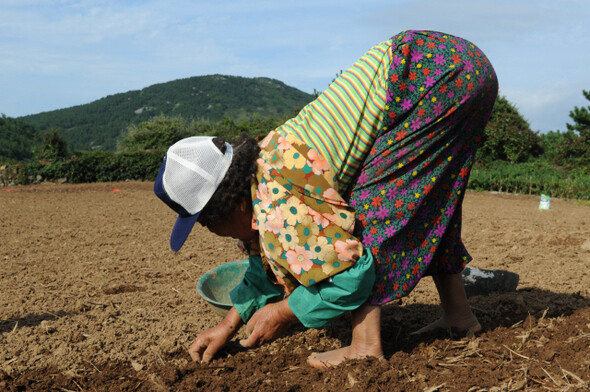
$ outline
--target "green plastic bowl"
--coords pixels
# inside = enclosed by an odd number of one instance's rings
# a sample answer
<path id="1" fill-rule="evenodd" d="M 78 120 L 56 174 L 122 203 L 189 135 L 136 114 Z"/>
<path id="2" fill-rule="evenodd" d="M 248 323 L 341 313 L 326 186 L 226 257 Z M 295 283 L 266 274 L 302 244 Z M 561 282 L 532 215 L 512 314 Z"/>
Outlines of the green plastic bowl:
<path id="1" fill-rule="evenodd" d="M 249 265 L 249 259 L 244 259 L 223 264 L 212 269 L 204 274 L 197 282 L 197 291 L 202 298 L 206 300 L 216 313 L 224 317 L 232 306 L 230 296 L 230 292 L 241 282 L 246 271 Z"/>

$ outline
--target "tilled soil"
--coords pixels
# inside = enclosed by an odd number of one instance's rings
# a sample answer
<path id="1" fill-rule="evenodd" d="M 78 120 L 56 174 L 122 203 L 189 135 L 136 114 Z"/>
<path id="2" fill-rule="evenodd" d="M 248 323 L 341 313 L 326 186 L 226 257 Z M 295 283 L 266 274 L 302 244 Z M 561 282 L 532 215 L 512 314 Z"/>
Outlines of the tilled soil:
<path id="1" fill-rule="evenodd" d="M 73 185 L 44 185 L 0 188 L 0 262 L 0 390 L 15 391 L 345 391 L 581 391 L 590 389 L 590 206 L 554 198 L 548 211 L 538 210 L 539 197 L 468 192 L 465 199 L 463 239 L 474 259 L 472 267 L 509 270 L 521 275 L 517 292 L 473 296 L 469 300 L 484 329 L 473 337 L 446 332 L 417 337 L 408 334 L 439 317 L 438 298 L 431 279 L 424 279 L 408 297 L 384 307 L 382 329 L 386 359 L 350 361 L 337 368 L 319 371 L 305 364 L 309 353 L 337 348 L 350 342 L 350 315 L 345 315 L 326 328 L 307 330 L 298 324 L 290 327 L 285 336 L 270 344 L 246 351 L 237 342 L 243 331 L 208 365 L 191 363 L 187 350 L 197 334 L 222 320 L 195 292 L 197 278 L 215 265 L 243 258 L 233 240 L 218 238 L 199 227 L 194 230 L 180 253 L 169 252 L 168 242 L 175 215 L 152 194 L 152 183 L 129 182 Z"/>

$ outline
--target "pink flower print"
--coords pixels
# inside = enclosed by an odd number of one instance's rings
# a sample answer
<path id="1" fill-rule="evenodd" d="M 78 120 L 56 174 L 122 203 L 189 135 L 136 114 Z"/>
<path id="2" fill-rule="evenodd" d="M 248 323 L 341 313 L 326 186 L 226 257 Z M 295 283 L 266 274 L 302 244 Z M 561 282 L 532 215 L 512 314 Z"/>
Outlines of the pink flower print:
<path id="1" fill-rule="evenodd" d="M 429 75 L 426 78 L 424 85 L 428 88 L 432 87 L 436 83 L 436 79 L 433 76 Z"/>
<path id="2" fill-rule="evenodd" d="M 446 61 L 443 55 L 442 55 L 438 53 L 435 55 L 434 62 L 435 64 L 439 66 L 444 65 Z"/>
<path id="3" fill-rule="evenodd" d="M 406 196 L 408 191 L 407 190 L 405 187 L 403 190 L 402 188 L 401 194 L 402 196 Z"/>
<path id="4" fill-rule="evenodd" d="M 392 69 L 394 66 L 396 67 L 400 65 L 402 61 L 402 60 L 401 56 L 395 55 L 392 61 Z"/>
<path id="5" fill-rule="evenodd" d="M 424 57 L 423 53 L 419 50 L 418 49 L 414 49 L 411 53 L 411 62 L 419 62 Z"/>
<path id="6" fill-rule="evenodd" d="M 445 215 L 450 218 L 454 213 L 455 209 L 455 205 L 452 205 L 448 207 L 445 212 Z"/>
<path id="7" fill-rule="evenodd" d="M 464 69 L 468 72 L 472 72 L 474 71 L 474 67 L 472 62 L 469 60 L 465 60 L 464 63 Z"/>
<path id="8" fill-rule="evenodd" d="M 423 261 L 423 264 L 428 265 L 432 261 L 434 253 L 428 253 L 425 257 Z"/>
<path id="9" fill-rule="evenodd" d="M 455 50 L 460 53 L 464 53 L 464 48 L 460 45 L 455 45 Z"/>
<path id="10" fill-rule="evenodd" d="M 374 167 L 378 167 L 382 164 L 383 160 L 383 156 L 380 155 L 373 160 L 372 165 Z"/>
<path id="11" fill-rule="evenodd" d="M 314 174 L 318 175 L 322 175 L 322 174 L 330 169 L 330 165 L 328 161 L 316 151 L 310 148 L 307 155 L 310 161 L 310 165 Z"/>
<path id="12" fill-rule="evenodd" d="M 393 188 L 389 188 L 386 194 L 389 200 L 391 200 L 396 197 L 397 197 L 398 192 L 397 190 Z"/>
<path id="13" fill-rule="evenodd" d="M 375 214 L 373 210 L 371 210 L 367 212 L 367 219 L 371 219 L 373 218 Z"/>
<path id="14" fill-rule="evenodd" d="M 407 151 L 407 148 L 404 148 L 400 150 L 396 153 L 396 158 L 400 158 L 406 155 Z"/>
<path id="15" fill-rule="evenodd" d="M 407 257 L 403 259 L 402 264 L 402 269 L 407 269 L 409 266 L 409 260 Z"/>
<path id="16" fill-rule="evenodd" d="M 423 144 L 423 140 L 417 140 L 415 144 L 416 149 L 417 148 L 419 147 Z M 425 123 L 427 123 L 431 120 L 428 116 L 425 120 Z"/>
<path id="17" fill-rule="evenodd" d="M 263 149 L 268 146 L 268 144 L 274 135 L 275 132 L 273 131 L 274 132 L 270 132 L 262 141 L 260 145 L 260 148 Z"/>
<path id="18" fill-rule="evenodd" d="M 455 93 L 453 90 L 449 90 L 447 94 L 448 98 L 451 99 L 454 97 Z"/>
<path id="19" fill-rule="evenodd" d="M 418 130 L 422 124 L 422 120 L 419 118 L 414 118 L 411 123 L 410 128 L 414 131 Z"/>
<path id="20" fill-rule="evenodd" d="M 354 207 L 356 207 L 358 203 L 357 199 L 351 199 L 350 201 L 350 205 Z"/>
<path id="21" fill-rule="evenodd" d="M 439 238 L 443 236 L 446 230 L 446 228 L 445 226 L 441 224 L 434 230 L 434 234 Z"/>
<path id="22" fill-rule="evenodd" d="M 407 225 L 408 221 L 408 219 L 405 219 L 405 218 L 401 220 L 401 226 L 403 227 Z"/>
<path id="23" fill-rule="evenodd" d="M 389 226 L 385 229 L 384 233 L 386 236 L 391 237 L 396 233 L 396 231 L 395 227 L 391 226 Z"/>
<path id="24" fill-rule="evenodd" d="M 411 181 L 410 186 L 411 189 L 414 189 L 419 186 L 420 182 L 420 179 L 415 179 Z"/>
<path id="25" fill-rule="evenodd" d="M 443 109 L 443 103 L 439 101 L 439 102 L 436 103 L 433 108 L 433 112 L 435 116 L 438 116 L 442 113 Z"/>
<path id="26" fill-rule="evenodd" d="M 412 102 L 410 98 L 405 98 L 401 105 L 401 107 L 403 110 L 407 110 L 411 108 L 412 106 Z"/>
<path id="27" fill-rule="evenodd" d="M 391 91 L 387 91 L 386 98 L 386 102 L 392 102 L 393 100 L 393 92 Z"/>
<path id="28" fill-rule="evenodd" d="M 261 159 L 263 158 L 258 158 L 257 161 L 258 166 L 260 166 L 263 170 L 264 172 L 269 173 L 273 170 L 273 166 L 272 166 L 266 162 L 268 161 Z"/>
<path id="29" fill-rule="evenodd" d="M 277 148 L 281 150 L 285 151 L 292 147 L 292 145 L 288 140 L 286 136 L 280 136 L 278 139 L 278 143 Z"/>
<path id="30" fill-rule="evenodd" d="M 358 180 L 358 184 L 363 185 L 361 184 L 365 184 L 369 179 L 369 177 L 367 173 L 363 172 L 359 175 Z M 361 193 L 361 198 L 363 198 L 362 195 Z"/>
<path id="31" fill-rule="evenodd" d="M 268 188 L 267 184 L 263 182 L 260 182 L 256 190 L 256 199 L 260 199 L 260 203 L 264 208 L 268 208 L 270 207 L 272 203 L 272 199 L 270 194 Z"/>
<path id="32" fill-rule="evenodd" d="M 279 231 L 284 228 L 284 220 L 282 216 L 281 212 L 279 208 L 275 208 L 267 215 L 265 225 L 266 229 L 272 232 L 278 236 Z"/>
<path id="33" fill-rule="evenodd" d="M 342 241 L 338 240 L 334 245 L 334 249 L 336 250 L 339 260 L 344 261 L 353 261 L 357 260 L 360 256 L 359 251 L 359 241 L 351 239 L 347 239 L 346 241 Z"/>
<path id="34" fill-rule="evenodd" d="M 408 86 L 408 89 L 410 92 L 414 92 L 416 88 L 416 86 L 412 84 Z"/>
<path id="35" fill-rule="evenodd" d="M 373 236 L 369 233 L 365 234 L 364 233 L 362 242 L 365 246 L 369 246 L 373 244 L 374 240 Z"/>
<path id="36" fill-rule="evenodd" d="M 390 210 L 384 206 L 381 206 L 378 210 L 376 214 L 376 215 L 378 218 L 383 220 L 387 218 Z"/>
<path id="37" fill-rule="evenodd" d="M 437 77 L 441 76 L 443 72 L 442 71 L 441 69 L 437 68 L 436 70 L 435 68 L 434 75 Z"/>
<path id="38" fill-rule="evenodd" d="M 370 190 L 366 189 L 364 190 L 362 190 L 360 196 L 358 197 L 362 200 L 363 200 L 367 199 L 370 195 Z"/>
<path id="39" fill-rule="evenodd" d="M 312 260 L 312 252 L 306 249 L 302 246 L 295 246 L 295 250 L 288 250 L 286 253 L 286 258 L 291 270 L 296 274 L 300 275 L 302 271 L 306 272 L 310 270 L 314 264 Z"/>

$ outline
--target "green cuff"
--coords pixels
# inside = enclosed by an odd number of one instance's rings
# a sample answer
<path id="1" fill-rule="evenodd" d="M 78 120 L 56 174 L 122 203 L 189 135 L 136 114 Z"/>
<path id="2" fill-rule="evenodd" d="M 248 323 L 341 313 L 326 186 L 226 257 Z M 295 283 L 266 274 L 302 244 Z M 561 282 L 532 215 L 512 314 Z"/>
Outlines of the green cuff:
<path id="1" fill-rule="evenodd" d="M 363 256 L 350 268 L 330 278 L 310 287 L 298 286 L 289 297 L 288 302 L 291 309 L 304 326 L 314 328 L 322 327 L 330 321 L 348 311 L 355 310 L 366 302 L 373 287 L 375 278 L 372 254 L 365 249 Z"/>
<path id="2" fill-rule="evenodd" d="M 272 283 L 267 276 L 260 256 L 249 256 L 249 265 L 246 271 L 242 282 L 230 292 L 230 297 L 233 305 L 239 313 L 242 320 L 246 323 L 256 311 L 262 308 L 268 303 L 279 301 L 284 297 L 284 291 L 282 286 Z"/>

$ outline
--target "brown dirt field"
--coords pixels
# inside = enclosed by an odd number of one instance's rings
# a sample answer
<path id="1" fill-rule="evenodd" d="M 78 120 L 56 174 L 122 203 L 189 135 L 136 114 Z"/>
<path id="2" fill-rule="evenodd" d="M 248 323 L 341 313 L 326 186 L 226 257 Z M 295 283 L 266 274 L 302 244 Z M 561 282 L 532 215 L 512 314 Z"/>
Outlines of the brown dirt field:
<path id="1" fill-rule="evenodd" d="M 326 350 L 349 343 L 351 331 L 348 314 L 325 328 L 306 330 L 298 324 L 290 327 L 285 337 L 257 349 L 245 350 L 234 339 L 210 365 L 193 364 L 186 351 L 198 333 L 221 320 L 196 293 L 196 280 L 214 265 L 242 258 L 233 240 L 217 238 L 201 228 L 195 229 L 182 251 L 174 255 L 167 246 L 175 215 L 151 193 L 152 183 L 131 182 L 75 185 L 46 185 L 0 188 L 1 225 L 0 230 L 0 390 L 15 391 L 309 391 L 537 391 L 573 391 L 590 390 L 590 206 L 564 200 L 552 200 L 550 211 L 538 211 L 539 197 L 468 192 L 464 206 L 464 240 L 474 259 L 472 266 L 491 269 L 508 269 L 521 275 L 517 291 L 469 298 L 484 331 L 472 337 L 443 335 L 412 337 L 408 333 L 439 317 L 438 301 L 431 278 L 423 280 L 409 297 L 384 307 L 383 330 L 386 360 L 350 361 L 335 369 L 320 371 L 305 365 L 310 351 Z"/>

